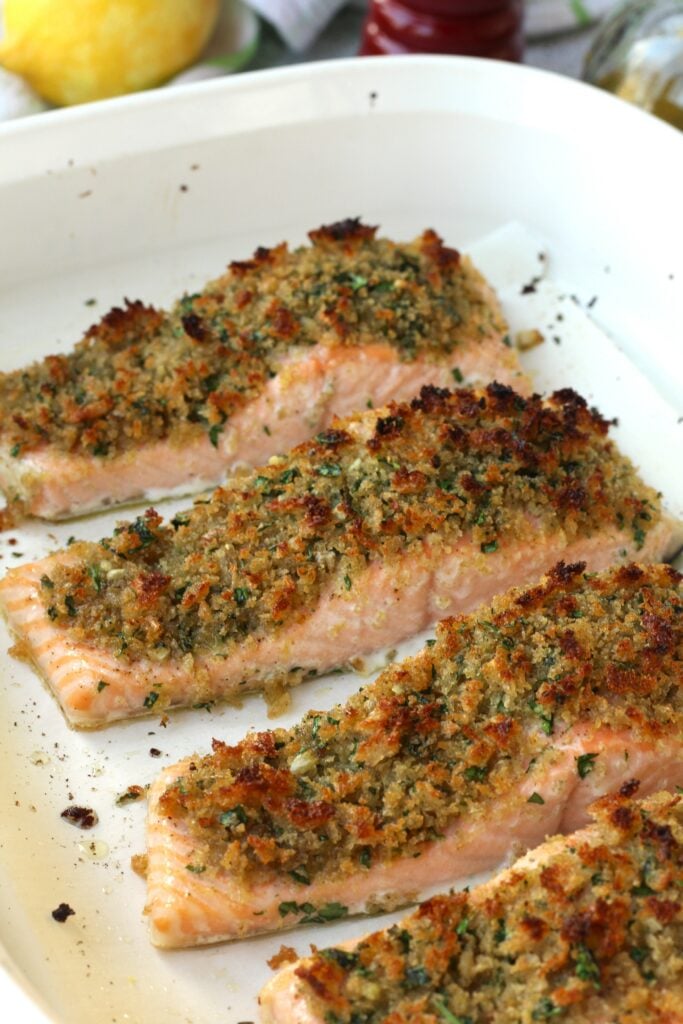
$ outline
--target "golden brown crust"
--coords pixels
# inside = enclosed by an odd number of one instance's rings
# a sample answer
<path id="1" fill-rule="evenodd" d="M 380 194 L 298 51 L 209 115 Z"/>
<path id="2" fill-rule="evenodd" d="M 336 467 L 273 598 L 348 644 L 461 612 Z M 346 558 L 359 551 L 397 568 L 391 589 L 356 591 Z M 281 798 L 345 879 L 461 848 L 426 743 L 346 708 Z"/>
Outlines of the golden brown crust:
<path id="1" fill-rule="evenodd" d="M 69 560 L 44 581 L 42 596 L 48 615 L 74 638 L 103 645 L 126 659 L 228 653 L 247 636 L 266 636 L 314 610 L 325 592 L 351 593 L 371 562 L 392 566 L 412 555 L 420 560 L 426 541 L 435 553 L 466 536 L 475 550 L 487 556 L 507 544 L 533 544 L 540 533 L 562 532 L 568 541 L 600 531 L 623 532 L 625 545 L 636 551 L 662 515 L 658 495 L 640 482 L 629 461 L 619 454 L 607 437 L 608 424 L 575 393 L 565 390 L 544 401 L 538 395 L 525 399 L 507 387 L 492 383 L 485 390 L 423 388 L 418 399 L 342 420 L 309 441 L 166 522 L 152 509 L 99 543 L 74 545 Z"/>
<path id="2" fill-rule="evenodd" d="M 165 438 L 181 443 L 186 437 L 207 434 L 215 445 L 229 417 L 261 393 L 291 351 L 317 344 L 355 346 L 383 342 L 395 348 L 402 360 L 444 359 L 464 344 L 479 344 L 482 338 L 502 338 L 507 328 L 494 303 L 488 301 L 482 278 L 432 231 L 405 246 L 374 237 L 376 229 L 350 219 L 309 233 L 313 244 L 290 252 L 286 245 L 258 249 L 251 260 L 233 262 L 226 273 L 195 294 L 184 296 L 170 312 L 158 311 L 138 301 L 110 310 L 68 355 L 51 356 L 22 370 L 0 376 L 3 443 L 15 458 L 49 445 L 58 450 L 107 458 Z"/>
<path id="3" fill-rule="evenodd" d="M 574 1024 L 594 1020 L 617 1020 L 622 1024 L 662 1023 L 683 995 L 683 797 L 663 794 L 641 803 L 619 794 L 601 800 L 594 809 L 596 823 L 589 829 L 562 842 L 555 840 L 537 851 L 535 865 L 527 863 L 473 892 L 433 898 L 396 926 L 363 939 L 353 950 L 333 948 L 317 952 L 294 971 L 301 990 L 318 1018 L 330 1024 L 454 1024 L 514 1024 L 552 1020 Z"/>
<path id="4" fill-rule="evenodd" d="M 662 736 L 679 736 L 683 725 L 683 672 L 682 577 L 669 566 L 633 566 L 587 576 L 582 565 L 559 564 L 540 586 L 527 591 L 512 591 L 474 614 L 448 620 L 438 627 L 437 640 L 414 658 L 390 667 L 352 699 L 326 713 L 312 711 L 295 727 L 253 734 L 234 747 L 214 740 L 214 754 L 198 760 L 159 799 L 159 813 L 179 820 L 191 832 L 196 861 L 209 871 L 226 870 L 256 886 L 284 874 L 301 883 L 302 910 L 289 908 L 286 912 L 305 913 L 306 886 L 316 878 L 350 875 L 387 860 L 417 856 L 462 814 L 486 816 L 492 803 L 517 790 L 531 765 L 551 764 L 557 739 L 575 726 L 607 727 L 652 743 Z M 575 770 L 581 779 L 592 771 L 597 754 L 579 756 Z"/>

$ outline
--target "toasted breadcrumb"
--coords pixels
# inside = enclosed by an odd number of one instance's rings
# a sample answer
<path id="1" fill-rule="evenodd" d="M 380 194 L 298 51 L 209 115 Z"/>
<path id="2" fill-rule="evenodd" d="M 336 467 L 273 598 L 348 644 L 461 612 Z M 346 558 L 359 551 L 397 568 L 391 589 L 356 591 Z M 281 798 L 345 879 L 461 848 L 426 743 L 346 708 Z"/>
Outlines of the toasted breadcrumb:
<path id="1" fill-rule="evenodd" d="M 683 728 L 683 577 L 669 566 L 626 566 L 597 575 L 584 574 L 584 565 L 559 565 L 535 588 L 511 591 L 475 613 L 440 623 L 436 641 L 414 658 L 390 667 L 345 704 L 324 713 L 311 711 L 295 727 L 251 734 L 235 747 L 213 740 L 214 754 L 197 760 L 160 796 L 159 813 L 183 822 L 194 846 L 194 859 L 210 872 L 227 871 L 253 885 L 268 884 L 280 874 L 296 879 L 302 886 L 302 904 L 287 905 L 287 912 L 308 915 L 305 887 L 318 878 L 350 875 L 397 857 L 416 856 L 462 815 L 486 815 L 490 801 L 517 790 L 532 764 L 542 773 L 544 760 L 551 765 L 557 738 L 579 723 L 613 727 L 654 742 Z M 578 759 L 577 770 L 581 778 L 599 767 L 591 753 Z"/>
<path id="2" fill-rule="evenodd" d="M 226 273 L 195 294 L 186 295 L 167 313 L 135 301 L 107 313 L 69 354 L 51 356 L 22 370 L 0 375 L 3 443 L 15 458 L 48 445 L 60 451 L 110 458 L 149 442 L 167 438 L 178 444 L 203 433 L 216 445 L 224 424 L 237 411 L 260 394 L 293 349 L 317 345 L 363 346 L 380 340 L 394 347 L 402 360 L 442 359 L 463 343 L 504 335 L 507 328 L 496 308 L 487 302 L 482 277 L 430 229 L 414 242 L 402 245 L 374 236 L 377 229 L 351 219 L 310 232 L 312 245 L 289 251 L 286 245 L 257 249 L 252 260 L 232 262 Z"/>
<path id="3" fill-rule="evenodd" d="M 179 659 L 197 654 L 226 654 L 248 636 L 263 636 L 312 611 L 330 589 L 347 600 L 370 562 L 396 563 L 411 553 L 421 559 L 426 541 L 435 552 L 466 535 L 484 556 L 511 542 L 534 541 L 540 532 L 562 532 L 569 542 L 604 528 L 622 532 L 631 552 L 638 549 L 661 516 L 659 497 L 640 481 L 633 468 L 607 438 L 608 423 L 568 388 L 546 400 L 521 397 L 510 388 L 492 383 L 485 390 L 424 388 L 416 400 L 345 419 L 285 456 L 273 457 L 267 466 L 243 476 L 166 522 L 152 509 L 99 543 L 76 543 L 52 574 L 42 578 L 41 596 L 49 617 L 76 639 L 97 643 L 123 658 Z"/>
<path id="4" fill-rule="evenodd" d="M 664 793 L 640 803 L 619 794 L 600 800 L 594 808 L 595 824 L 575 837 L 556 839 L 535 851 L 535 863 L 517 867 L 472 892 L 433 898 L 396 926 L 363 939 L 354 949 L 325 949 L 306 959 L 295 972 L 309 1004 L 329 1024 L 436 1024 L 515 1024 L 548 1020 L 576 1024 L 594 1020 L 641 1024 L 678 1020 L 683 992 L 683 797 Z M 632 796 L 636 782 L 621 789 Z"/>
<path id="5" fill-rule="evenodd" d="M 267 960 L 267 964 L 272 970 L 276 970 L 288 963 L 292 963 L 297 961 L 298 955 L 296 951 L 293 947 L 281 944 L 279 951 Z"/>

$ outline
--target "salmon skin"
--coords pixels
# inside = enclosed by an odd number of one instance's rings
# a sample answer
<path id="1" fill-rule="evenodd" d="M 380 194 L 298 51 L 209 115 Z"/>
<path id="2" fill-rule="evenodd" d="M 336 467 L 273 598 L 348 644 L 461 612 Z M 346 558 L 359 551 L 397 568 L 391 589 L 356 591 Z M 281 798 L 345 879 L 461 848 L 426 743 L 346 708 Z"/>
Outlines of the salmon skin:
<path id="1" fill-rule="evenodd" d="M 251 260 L 232 263 L 225 274 L 165 313 L 133 301 L 108 313 L 69 354 L 49 357 L 22 370 L 0 376 L 0 484 L 10 507 L 47 519 L 63 518 L 114 504 L 202 490 L 215 486 L 239 466 L 257 466 L 274 453 L 288 450 L 328 425 L 333 416 L 411 396 L 424 384 L 452 385 L 453 379 L 486 382 L 495 379 L 527 388 L 507 335 L 507 327 L 494 293 L 472 264 L 429 230 L 412 243 L 398 244 L 375 236 L 376 229 L 348 219 L 310 232 L 311 245 L 290 252 L 285 245 L 258 249 Z"/>
<path id="2" fill-rule="evenodd" d="M 71 723 L 91 728 L 120 718 L 236 697 L 250 689 L 264 689 L 275 708 L 283 706 L 288 686 L 414 635 L 448 614 L 468 611 L 506 587 L 534 580 L 559 558 L 586 560 L 593 570 L 637 555 L 644 561 L 661 560 L 676 543 L 676 527 L 662 512 L 658 496 L 642 482 L 607 437 L 607 424 L 572 391 L 561 391 L 548 400 L 525 398 L 499 384 L 481 391 L 424 389 L 417 400 L 351 417 L 166 522 L 152 509 L 98 543 L 77 543 L 61 553 L 11 571 L 0 585 L 0 601 L 19 640 L 18 648 L 47 679 Z"/>
<path id="3" fill-rule="evenodd" d="M 572 836 L 552 838 L 493 879 L 470 892 L 432 898 L 396 926 L 340 947 L 325 949 L 284 969 L 263 989 L 260 999 L 262 1024 L 466 1024 L 504 1024 L 556 1020 L 572 1024 L 683 1024 L 683 797 L 662 792 L 641 802 L 628 798 L 639 786 L 632 779 L 616 794 L 603 798 L 591 808 L 592 824 Z"/>
<path id="4" fill-rule="evenodd" d="M 477 612 L 439 624 L 436 641 L 413 658 L 389 668 L 345 704 L 325 713 L 311 711 L 295 727 L 251 734 L 234 747 L 215 740 L 212 755 L 188 759 L 164 771 L 151 789 L 148 822 L 148 913 L 155 945 L 186 946 L 394 908 L 503 863 L 513 850 L 533 847 L 547 835 L 583 826 L 589 803 L 635 776 L 644 794 L 683 783 L 683 577 L 669 566 L 625 566 L 600 574 L 585 574 L 585 566 L 560 563 L 536 588 L 510 591 Z"/>

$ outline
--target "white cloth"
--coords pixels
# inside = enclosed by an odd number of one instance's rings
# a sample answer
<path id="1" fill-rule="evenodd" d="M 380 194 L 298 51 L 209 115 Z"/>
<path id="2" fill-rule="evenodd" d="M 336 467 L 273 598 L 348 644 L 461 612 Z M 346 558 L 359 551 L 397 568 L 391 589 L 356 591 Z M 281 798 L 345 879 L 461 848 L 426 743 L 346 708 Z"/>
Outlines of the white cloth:
<path id="1" fill-rule="evenodd" d="M 310 45 L 336 13 L 346 4 L 348 0 L 245 0 L 251 7 L 277 30 L 289 47 L 295 50 L 304 50 Z"/>

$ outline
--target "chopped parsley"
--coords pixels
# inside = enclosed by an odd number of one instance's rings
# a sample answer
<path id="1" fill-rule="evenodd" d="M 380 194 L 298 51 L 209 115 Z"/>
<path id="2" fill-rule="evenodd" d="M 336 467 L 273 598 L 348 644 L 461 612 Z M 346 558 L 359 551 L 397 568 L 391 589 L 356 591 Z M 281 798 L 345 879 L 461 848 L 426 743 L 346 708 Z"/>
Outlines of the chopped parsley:
<path id="1" fill-rule="evenodd" d="M 595 762 L 599 754 L 597 753 L 587 753 L 575 757 L 577 772 L 580 778 L 583 779 L 593 771 L 595 767 Z"/>

